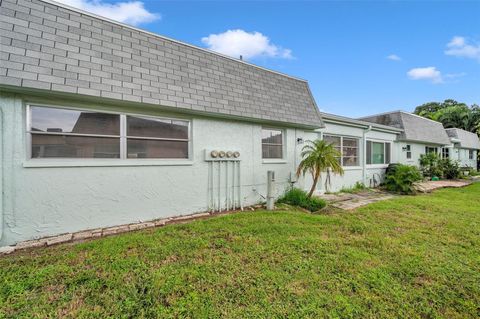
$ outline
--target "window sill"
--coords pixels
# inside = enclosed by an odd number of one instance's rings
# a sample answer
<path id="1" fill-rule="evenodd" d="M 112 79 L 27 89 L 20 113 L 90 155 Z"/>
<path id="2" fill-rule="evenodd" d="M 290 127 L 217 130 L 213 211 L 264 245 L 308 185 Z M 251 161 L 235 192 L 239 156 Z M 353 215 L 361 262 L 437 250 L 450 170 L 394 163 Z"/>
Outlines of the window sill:
<path id="1" fill-rule="evenodd" d="M 367 164 L 366 167 L 368 169 L 382 168 L 386 168 L 390 165 L 388 164 Z"/>
<path id="2" fill-rule="evenodd" d="M 286 164 L 287 162 L 286 160 L 282 159 L 263 159 L 262 162 L 264 164 Z"/>
<path id="3" fill-rule="evenodd" d="M 342 167 L 344 171 L 355 170 L 360 170 L 364 169 L 360 166 L 342 166 Z"/>
<path id="4" fill-rule="evenodd" d="M 128 160 L 69 160 L 66 159 L 58 160 L 47 159 L 49 160 L 37 159 L 23 161 L 23 167 L 28 168 L 37 168 L 60 167 L 113 167 L 136 166 L 186 166 L 193 165 L 193 161 L 188 159 L 174 160 L 164 159 L 166 160 L 152 159 L 148 159 L 140 160 L 136 159 Z"/>

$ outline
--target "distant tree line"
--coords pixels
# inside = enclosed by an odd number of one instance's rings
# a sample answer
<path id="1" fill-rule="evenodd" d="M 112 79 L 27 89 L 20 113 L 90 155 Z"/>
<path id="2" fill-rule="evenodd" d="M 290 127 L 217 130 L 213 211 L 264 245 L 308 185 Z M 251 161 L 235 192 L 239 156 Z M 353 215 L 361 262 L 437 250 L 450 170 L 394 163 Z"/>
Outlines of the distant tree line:
<path id="1" fill-rule="evenodd" d="M 480 136 L 480 106 L 476 104 L 469 106 L 467 104 L 458 102 L 452 99 L 448 99 L 443 102 L 429 102 L 416 107 L 414 113 L 416 114 L 442 123 L 445 128 L 457 128 L 476 133 Z"/>

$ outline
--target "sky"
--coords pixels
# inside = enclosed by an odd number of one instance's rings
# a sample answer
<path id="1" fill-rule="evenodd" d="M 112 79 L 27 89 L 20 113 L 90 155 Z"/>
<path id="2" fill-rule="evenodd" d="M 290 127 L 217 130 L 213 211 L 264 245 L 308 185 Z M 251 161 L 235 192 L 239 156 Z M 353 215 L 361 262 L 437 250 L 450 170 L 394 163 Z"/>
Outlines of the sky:
<path id="1" fill-rule="evenodd" d="M 242 55 L 243 59 L 260 66 L 307 80 L 317 103 L 322 111 L 351 117 L 355 117 L 395 110 L 413 111 L 416 106 L 431 101 L 442 101 L 449 98 L 469 104 L 480 104 L 480 1 L 287 1 L 169 1 L 147 0 L 140 1 L 122 0 L 59 0 L 64 3 L 155 33 L 235 57 Z"/>

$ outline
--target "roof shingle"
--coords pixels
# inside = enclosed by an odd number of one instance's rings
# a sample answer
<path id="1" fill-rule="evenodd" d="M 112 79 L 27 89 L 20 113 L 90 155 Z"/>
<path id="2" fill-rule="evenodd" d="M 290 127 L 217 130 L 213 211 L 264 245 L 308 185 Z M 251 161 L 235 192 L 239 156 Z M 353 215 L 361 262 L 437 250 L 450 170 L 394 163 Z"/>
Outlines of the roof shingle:
<path id="1" fill-rule="evenodd" d="M 321 117 L 306 81 L 288 76 L 186 44 L 59 5 L 37 0 L 5 0 L 0 2 L 2 22 L 0 26 L 1 45 L 0 66 L 0 85 L 6 88 L 12 86 L 99 97 L 152 104 L 180 110 L 292 124 L 313 128 L 322 126 Z"/>
<path id="2" fill-rule="evenodd" d="M 435 144 L 446 145 L 450 144 L 450 140 L 443 127 L 442 123 L 427 119 L 417 115 L 401 111 L 392 112 L 364 117 L 360 120 L 390 126 L 403 129 L 403 133 L 399 136 L 399 140 L 412 141 Z"/>

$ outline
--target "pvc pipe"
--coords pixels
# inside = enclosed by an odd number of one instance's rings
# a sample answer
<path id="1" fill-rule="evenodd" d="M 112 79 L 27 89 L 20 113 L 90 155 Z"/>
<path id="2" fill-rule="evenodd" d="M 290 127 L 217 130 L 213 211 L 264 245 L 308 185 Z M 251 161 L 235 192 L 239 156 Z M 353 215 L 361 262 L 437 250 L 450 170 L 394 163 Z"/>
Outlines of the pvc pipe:
<path id="1" fill-rule="evenodd" d="M 239 186 L 238 191 L 239 202 L 241 210 L 243 211 L 242 197 L 241 180 L 241 171 L 240 160 L 238 163 L 238 182 Z"/>
<path id="2" fill-rule="evenodd" d="M 229 197 L 229 189 L 228 184 L 229 186 L 228 179 L 228 161 L 225 161 L 225 196 L 226 210 L 229 210 L 230 206 Z"/>
<path id="3" fill-rule="evenodd" d="M 269 171 L 271 170 L 267 171 L 267 204 L 266 206 L 267 210 L 273 210 L 274 208 L 274 191 L 275 187 L 274 182 L 275 182 L 274 171 Z"/>

